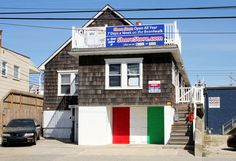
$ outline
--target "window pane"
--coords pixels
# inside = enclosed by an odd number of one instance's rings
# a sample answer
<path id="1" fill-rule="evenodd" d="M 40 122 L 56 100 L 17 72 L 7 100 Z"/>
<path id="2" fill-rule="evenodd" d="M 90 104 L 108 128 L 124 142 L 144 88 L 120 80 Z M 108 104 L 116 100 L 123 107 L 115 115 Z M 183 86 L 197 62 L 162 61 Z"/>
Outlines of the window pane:
<path id="1" fill-rule="evenodd" d="M 75 84 L 78 84 L 78 80 L 79 78 L 77 73 L 75 76 Z"/>
<path id="2" fill-rule="evenodd" d="M 70 85 L 61 85 L 61 94 L 70 94 Z"/>
<path id="3" fill-rule="evenodd" d="M 6 69 L 7 63 L 6 62 L 2 62 L 2 75 L 6 76 L 7 72 L 6 74 Z"/>
<path id="4" fill-rule="evenodd" d="M 109 67 L 109 73 L 110 75 L 113 74 L 111 75 L 116 74 L 120 74 L 121 72 L 121 64 L 110 64 Z"/>
<path id="5" fill-rule="evenodd" d="M 131 64 L 127 64 L 127 70 L 128 74 L 139 74 L 139 63 L 129 63 Z"/>
<path id="6" fill-rule="evenodd" d="M 61 83 L 64 84 L 70 84 L 70 74 L 61 74 Z"/>
<path id="7" fill-rule="evenodd" d="M 75 88 L 75 94 L 78 94 L 78 88 L 79 88 L 78 84 L 76 85 L 75 86 L 76 90 Z"/>
<path id="8" fill-rule="evenodd" d="M 19 79 L 19 67 L 15 65 L 14 66 L 14 78 Z"/>
<path id="9" fill-rule="evenodd" d="M 110 87 L 114 87 L 121 86 L 121 77 L 119 76 L 110 76 L 109 79 L 109 85 Z"/>
<path id="10" fill-rule="evenodd" d="M 128 83 L 127 81 L 128 85 L 129 86 L 139 86 L 139 76 L 128 76 Z"/>

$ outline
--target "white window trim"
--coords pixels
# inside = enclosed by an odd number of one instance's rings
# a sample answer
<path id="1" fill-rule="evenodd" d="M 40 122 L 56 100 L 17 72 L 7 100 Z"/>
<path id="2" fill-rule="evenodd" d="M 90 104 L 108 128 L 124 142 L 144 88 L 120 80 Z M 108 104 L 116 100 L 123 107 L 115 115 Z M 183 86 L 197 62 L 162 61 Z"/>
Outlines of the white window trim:
<path id="1" fill-rule="evenodd" d="M 76 76 L 77 73 L 78 75 L 78 70 L 59 70 L 58 72 L 57 70 L 58 76 L 58 82 L 57 87 L 58 85 L 58 90 L 57 95 L 60 96 L 76 96 L 79 94 L 74 94 L 76 89 L 75 90 L 76 86 L 75 88 L 75 82 L 73 85 L 72 82 L 75 78 Z M 61 74 L 70 74 L 71 80 L 70 78 L 71 83 L 70 81 L 71 85 L 70 83 L 71 86 L 69 87 L 72 87 L 70 91 L 70 94 L 61 94 Z"/>
<path id="2" fill-rule="evenodd" d="M 13 80 L 18 80 L 19 82 L 20 78 L 20 67 L 16 65 L 14 65 L 13 68 Z M 16 79 L 14 73 L 15 71 L 15 66 L 18 67 L 18 75 Z"/>
<path id="3" fill-rule="evenodd" d="M 113 58 L 115 59 L 105 59 L 105 90 L 119 90 L 136 89 L 143 89 L 143 58 L 125 58 L 119 59 Z M 140 83 L 140 85 L 138 86 L 131 87 L 127 86 L 127 64 L 129 63 L 139 63 Z M 121 87 L 110 87 L 109 84 L 109 65 L 111 64 L 121 64 Z"/>
<path id="4" fill-rule="evenodd" d="M 8 70 L 8 63 L 6 61 L 3 61 L 1 63 L 1 73 L 2 77 L 3 77 L 7 78 Z M 2 74 L 3 64 L 5 62 L 6 64 L 6 70 L 5 75 Z"/>

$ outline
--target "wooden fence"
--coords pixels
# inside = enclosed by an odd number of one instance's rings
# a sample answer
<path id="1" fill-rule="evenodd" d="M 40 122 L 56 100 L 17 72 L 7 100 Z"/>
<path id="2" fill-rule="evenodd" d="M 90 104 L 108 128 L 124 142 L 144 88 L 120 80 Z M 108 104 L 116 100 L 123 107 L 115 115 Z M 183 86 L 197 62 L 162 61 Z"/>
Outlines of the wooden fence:
<path id="1" fill-rule="evenodd" d="M 3 125 L 6 125 L 11 119 L 18 118 L 32 118 L 36 119 L 42 126 L 42 122 L 43 102 L 43 96 L 38 95 L 27 92 L 18 91 L 14 90 L 11 90 L 0 102 L 0 134 L 2 133 Z"/>

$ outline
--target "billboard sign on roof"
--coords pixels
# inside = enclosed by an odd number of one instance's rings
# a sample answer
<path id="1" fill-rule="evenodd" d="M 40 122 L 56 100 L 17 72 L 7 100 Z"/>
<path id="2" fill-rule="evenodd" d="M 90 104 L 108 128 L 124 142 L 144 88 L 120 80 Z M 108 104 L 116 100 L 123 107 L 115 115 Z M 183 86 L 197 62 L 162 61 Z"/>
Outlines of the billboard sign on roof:
<path id="1" fill-rule="evenodd" d="M 123 47 L 142 46 L 149 46 L 164 45 L 164 24 L 160 25 L 150 25 L 130 26 L 118 26 L 106 27 L 106 46 L 107 48 L 118 47 Z"/>

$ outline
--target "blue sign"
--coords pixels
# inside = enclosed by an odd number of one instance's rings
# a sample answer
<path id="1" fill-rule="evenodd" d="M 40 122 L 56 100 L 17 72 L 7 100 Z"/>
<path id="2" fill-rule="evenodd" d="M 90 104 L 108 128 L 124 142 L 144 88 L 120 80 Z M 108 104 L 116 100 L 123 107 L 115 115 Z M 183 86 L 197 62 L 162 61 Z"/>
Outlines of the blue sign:
<path id="1" fill-rule="evenodd" d="M 120 26 L 106 27 L 106 46 L 107 48 L 116 47 L 122 47 L 141 46 L 147 46 L 164 45 L 164 25 L 142 25 L 140 26 Z"/>

